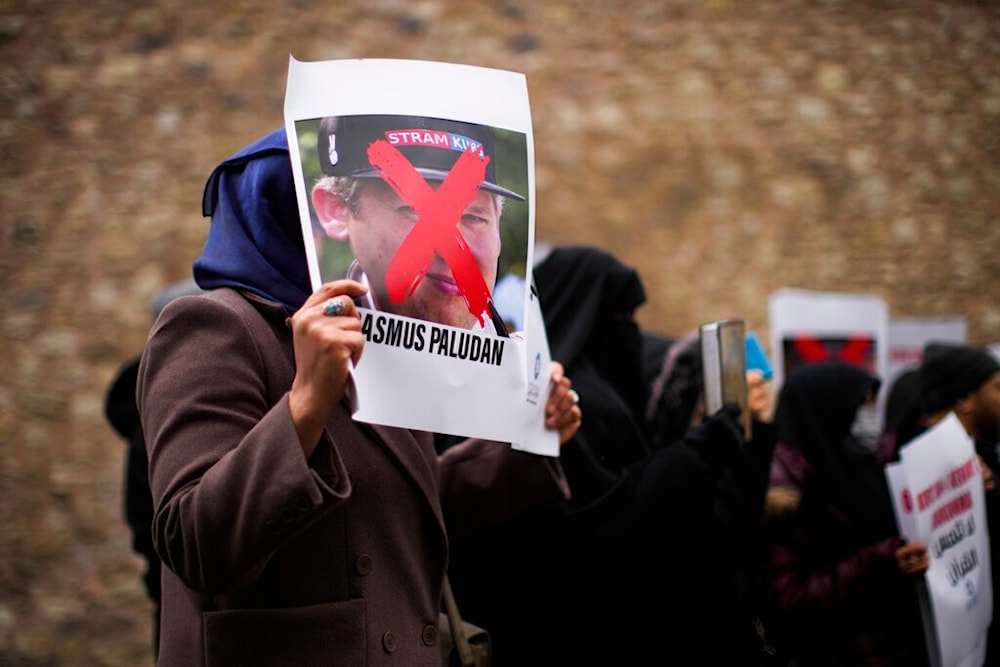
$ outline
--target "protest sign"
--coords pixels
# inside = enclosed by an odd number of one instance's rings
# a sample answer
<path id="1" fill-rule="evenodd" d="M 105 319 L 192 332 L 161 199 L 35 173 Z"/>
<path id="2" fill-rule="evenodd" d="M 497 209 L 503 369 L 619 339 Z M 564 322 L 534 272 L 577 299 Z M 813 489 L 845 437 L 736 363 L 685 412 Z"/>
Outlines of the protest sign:
<path id="1" fill-rule="evenodd" d="M 818 361 L 840 360 L 857 365 L 877 376 L 884 377 L 888 364 L 888 313 L 884 301 L 875 295 L 822 292 L 781 288 L 769 297 L 769 311 L 772 357 L 775 363 L 776 384 L 780 385 L 790 370 L 798 365 Z"/>
<path id="2" fill-rule="evenodd" d="M 928 545 L 930 565 L 920 590 L 931 664 L 937 667 L 980 667 L 985 659 L 986 632 L 991 622 L 993 609 L 991 563 L 982 474 L 973 442 L 952 412 L 948 417 L 905 446 L 901 452 L 900 461 L 887 467 L 886 473 L 901 534 L 910 541 L 921 541 Z"/>
<path id="3" fill-rule="evenodd" d="M 824 292 L 794 289 L 780 289 L 769 297 L 769 313 L 771 354 L 774 364 L 774 386 L 778 391 L 790 371 L 798 365 L 826 361 L 842 361 L 856 365 L 880 378 L 885 378 L 888 367 L 888 311 L 885 302 L 877 295 Z M 881 392 L 876 400 L 880 415 L 885 398 Z"/>
<path id="4" fill-rule="evenodd" d="M 533 140 L 525 77 L 513 72 L 454 64 L 384 59 L 301 62 L 291 58 L 285 100 L 285 119 L 312 287 L 346 276 L 368 285 L 370 294 L 357 301 L 366 342 L 362 359 L 353 370 L 355 419 L 359 421 L 510 442 L 517 448 L 548 455 L 558 454 L 558 434 L 544 429 L 542 415 L 549 388 L 549 353 L 544 327 L 528 326 L 521 332 L 508 331 L 491 298 L 498 274 L 523 276 L 523 322 L 541 322 L 538 301 L 529 294 L 534 240 L 534 196 Z"/>

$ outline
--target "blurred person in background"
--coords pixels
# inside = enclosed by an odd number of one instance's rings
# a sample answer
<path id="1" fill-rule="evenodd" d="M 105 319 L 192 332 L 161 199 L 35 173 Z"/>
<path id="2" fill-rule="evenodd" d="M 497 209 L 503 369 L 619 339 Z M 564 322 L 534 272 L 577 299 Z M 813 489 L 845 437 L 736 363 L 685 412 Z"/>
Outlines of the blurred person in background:
<path id="1" fill-rule="evenodd" d="M 1000 470 L 1000 363 L 988 348 L 961 343 L 932 341 L 925 345 L 921 362 L 917 372 L 921 408 L 926 426 L 932 426 L 952 412 L 972 439 L 983 470 L 987 519 L 990 541 L 994 610 L 998 608 L 1000 585 L 1000 492 L 996 487 L 997 474 Z M 988 630 L 986 665 L 992 667 L 1000 664 L 1000 622 L 994 621 Z"/>
<path id="2" fill-rule="evenodd" d="M 928 426 L 928 421 L 923 409 L 920 395 L 919 372 L 918 368 L 910 368 L 900 373 L 893 381 L 888 390 L 884 411 L 882 441 L 879 446 L 883 456 L 888 460 L 898 460 L 899 450 L 906 444 L 924 432 Z"/>
<path id="3" fill-rule="evenodd" d="M 899 536 L 883 463 L 874 453 L 878 437 L 878 421 L 870 419 L 880 385 L 879 379 L 857 366 L 843 362 L 817 362 L 796 367 L 788 375 L 780 391 L 775 414 L 777 441 L 772 462 L 765 514 L 767 551 L 765 563 L 771 590 L 780 611 L 792 656 L 800 667 L 869 665 L 924 666 L 927 657 L 916 587 L 930 563 L 925 543 L 908 544 Z"/>
<path id="4" fill-rule="evenodd" d="M 145 562 L 143 581 L 147 596 L 152 604 L 152 632 L 154 657 L 158 648 L 160 609 L 160 561 L 153 544 L 151 530 L 153 506 L 148 477 L 148 461 L 135 394 L 140 355 L 136 355 L 121 367 L 106 392 L 104 408 L 106 419 L 127 443 L 123 483 L 123 514 L 132 536 L 132 548 Z M 201 291 L 192 278 L 166 286 L 157 293 L 151 303 L 152 321 L 156 320 L 165 305 L 178 296 L 195 294 Z"/>

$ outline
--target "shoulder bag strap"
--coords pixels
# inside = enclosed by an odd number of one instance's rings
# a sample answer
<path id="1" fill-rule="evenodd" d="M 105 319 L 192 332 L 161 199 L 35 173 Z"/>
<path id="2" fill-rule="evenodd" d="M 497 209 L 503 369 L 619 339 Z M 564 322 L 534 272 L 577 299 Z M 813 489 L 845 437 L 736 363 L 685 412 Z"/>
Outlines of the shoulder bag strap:
<path id="1" fill-rule="evenodd" d="M 448 617 L 453 639 L 460 662 L 463 667 L 475 665 L 475 658 L 472 652 L 452 589 L 448 578 L 446 575 L 443 589 L 445 610 Z"/>

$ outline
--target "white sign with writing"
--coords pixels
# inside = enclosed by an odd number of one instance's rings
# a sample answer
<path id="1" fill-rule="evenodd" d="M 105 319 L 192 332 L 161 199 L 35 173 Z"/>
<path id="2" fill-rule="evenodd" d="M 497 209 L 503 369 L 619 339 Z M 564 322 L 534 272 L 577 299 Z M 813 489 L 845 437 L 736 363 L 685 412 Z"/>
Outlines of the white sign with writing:
<path id="1" fill-rule="evenodd" d="M 887 473 L 901 534 L 909 540 L 927 543 L 931 564 L 925 575 L 925 627 L 932 649 L 932 664 L 944 667 L 980 667 L 985 659 L 985 639 L 993 611 L 991 561 L 981 467 L 972 440 L 952 412 L 948 417 L 901 449 L 900 462 L 890 467 Z"/>
<path id="2" fill-rule="evenodd" d="M 550 389 L 548 345 L 543 325 L 511 332 L 492 299 L 498 276 L 512 274 L 522 278 L 524 317 L 516 320 L 539 322 L 538 302 L 529 296 L 534 238 L 534 187 L 533 134 L 524 74 L 464 65 L 409 60 L 367 59 L 301 62 L 291 58 L 285 100 L 285 121 L 312 288 L 348 277 L 369 286 L 368 294 L 356 300 L 366 341 L 361 359 L 353 371 L 355 419 L 365 422 L 509 442 L 519 449 L 552 456 L 558 454 L 558 433 L 543 428 L 542 411 Z"/>

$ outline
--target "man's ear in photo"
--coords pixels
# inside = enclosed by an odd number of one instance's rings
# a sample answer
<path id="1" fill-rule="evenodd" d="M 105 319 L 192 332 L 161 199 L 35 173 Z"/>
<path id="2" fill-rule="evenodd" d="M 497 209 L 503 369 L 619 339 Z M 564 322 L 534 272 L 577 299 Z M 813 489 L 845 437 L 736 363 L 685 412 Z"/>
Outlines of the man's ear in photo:
<path id="1" fill-rule="evenodd" d="M 328 237 L 337 241 L 347 241 L 349 237 L 348 228 L 348 221 L 351 214 L 350 207 L 344 199 L 318 185 L 312 189 L 312 202 L 320 225 Z"/>

